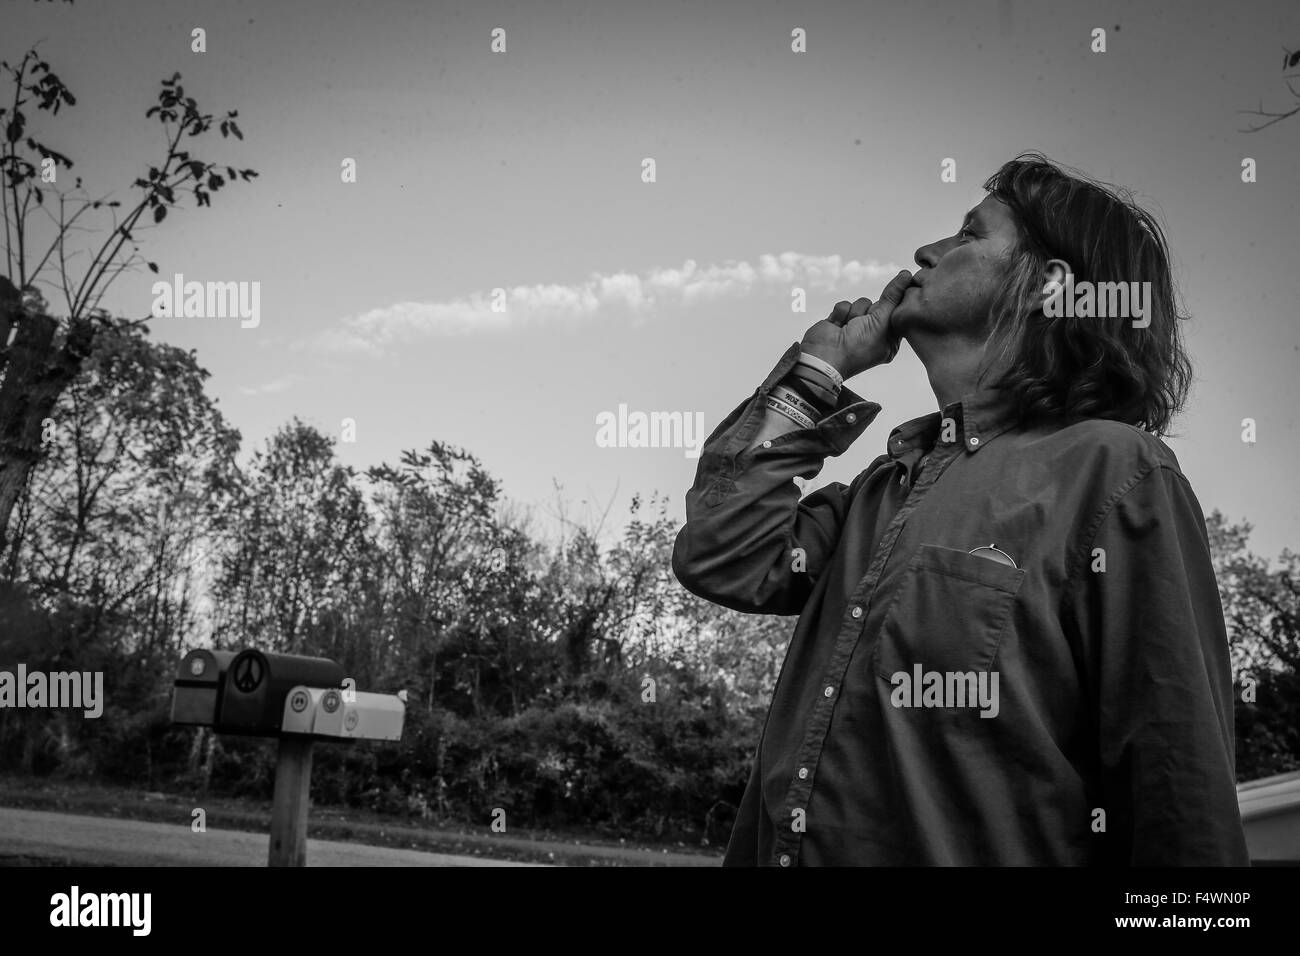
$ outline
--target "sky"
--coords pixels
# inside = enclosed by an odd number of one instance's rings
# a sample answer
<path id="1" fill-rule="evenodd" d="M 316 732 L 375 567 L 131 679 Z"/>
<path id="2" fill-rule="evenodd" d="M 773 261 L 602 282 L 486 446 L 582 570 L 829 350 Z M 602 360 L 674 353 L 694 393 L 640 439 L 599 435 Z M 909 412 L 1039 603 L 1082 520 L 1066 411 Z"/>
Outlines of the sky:
<path id="1" fill-rule="evenodd" d="M 1281 2 L 786 2 L 577 3 L 132 0 L 116 3 L 6 2 L 0 56 L 14 63 L 32 42 L 78 98 L 76 107 L 39 122 L 44 140 L 73 158 L 92 193 L 130 200 L 130 182 L 164 153 L 160 129 L 143 114 L 173 71 L 206 111 L 237 110 L 244 139 L 201 138 L 196 154 L 260 172 L 257 180 L 217 192 L 211 209 L 180 208 L 139 237 L 164 278 L 260 283 L 257 326 L 234 317 L 154 319 L 154 338 L 196 351 L 228 421 L 243 434 L 245 456 L 295 416 L 341 438 L 344 418 L 355 422 L 355 441 L 339 441 L 339 460 L 363 469 L 439 439 L 470 450 L 544 529 L 559 512 L 618 531 L 632 495 L 665 494 L 678 521 L 698 462 L 686 448 L 600 447 L 597 420 L 625 410 L 702 416 L 706 434 L 753 393 L 787 348 L 841 299 L 873 298 L 919 246 L 955 232 L 994 169 L 1029 148 L 1130 191 L 1160 219 L 1170 242 L 1197 382 L 1170 444 L 1205 509 L 1253 523 L 1252 549 L 1267 556 L 1300 546 L 1300 506 L 1296 503 L 1300 272 L 1295 236 L 1300 183 L 1300 114 L 1256 133 L 1242 110 L 1293 106 L 1281 69 L 1286 49 L 1300 48 L 1300 4 Z M 938 407 L 919 362 L 906 345 L 895 362 L 849 380 L 855 392 L 885 407 L 870 428 L 807 487 L 849 481 L 881 452 L 891 427 Z M 118 279 L 102 303 L 119 315 L 149 315 L 156 277 L 142 269 Z M 792 312 L 792 287 L 806 289 L 807 312 Z M 1256 161 L 1257 182 L 1241 181 L 1245 157 Z M 943 160 L 955 160 L 956 182 L 940 181 Z M 1243 418 L 1255 419 L 1255 443 L 1242 441 Z M 1092 52 L 1094 28 L 1105 29 L 1106 52 Z M 791 51 L 794 29 L 806 31 L 806 52 Z M 192 50 L 193 29 L 205 30 L 206 51 Z M 495 29 L 504 30 L 505 52 L 492 51 Z"/>

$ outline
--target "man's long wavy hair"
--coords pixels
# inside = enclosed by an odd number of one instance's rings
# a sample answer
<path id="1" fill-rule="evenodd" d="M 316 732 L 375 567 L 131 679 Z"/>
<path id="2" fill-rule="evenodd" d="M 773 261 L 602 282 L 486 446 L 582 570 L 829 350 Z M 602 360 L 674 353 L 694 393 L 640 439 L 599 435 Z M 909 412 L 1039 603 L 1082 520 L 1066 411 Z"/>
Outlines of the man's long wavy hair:
<path id="1" fill-rule="evenodd" d="M 1014 393 L 1024 421 L 1099 418 L 1124 422 L 1160 436 L 1167 433 L 1173 417 L 1181 410 L 1193 376 L 1183 344 L 1180 325 L 1186 317 L 1178 312 L 1165 237 L 1158 223 L 1126 193 L 1062 168 L 1037 152 L 1029 152 L 1006 163 L 983 186 L 1009 207 L 1021 235 L 992 312 L 987 356 L 988 369 L 997 369 L 996 385 Z M 1052 258 L 1068 262 L 1077 282 L 1150 282 L 1146 328 L 1134 328 L 1130 317 L 1047 317 L 1042 308 L 1048 263 Z"/>

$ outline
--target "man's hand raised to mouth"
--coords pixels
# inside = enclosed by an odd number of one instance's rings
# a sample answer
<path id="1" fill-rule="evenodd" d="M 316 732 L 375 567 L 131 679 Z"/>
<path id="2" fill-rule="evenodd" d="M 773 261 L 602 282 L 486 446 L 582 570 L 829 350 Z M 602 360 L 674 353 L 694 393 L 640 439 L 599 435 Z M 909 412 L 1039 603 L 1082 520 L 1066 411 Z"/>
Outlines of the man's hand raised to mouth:
<path id="1" fill-rule="evenodd" d="M 851 303 L 844 301 L 837 303 L 828 318 L 817 323 L 807 330 L 801 343 L 801 351 L 830 363 L 847 379 L 874 366 L 891 362 L 899 350 L 901 338 L 891 329 L 890 316 L 912 282 L 912 273 L 903 269 L 887 284 L 874 306 L 868 298 L 862 297 Z"/>

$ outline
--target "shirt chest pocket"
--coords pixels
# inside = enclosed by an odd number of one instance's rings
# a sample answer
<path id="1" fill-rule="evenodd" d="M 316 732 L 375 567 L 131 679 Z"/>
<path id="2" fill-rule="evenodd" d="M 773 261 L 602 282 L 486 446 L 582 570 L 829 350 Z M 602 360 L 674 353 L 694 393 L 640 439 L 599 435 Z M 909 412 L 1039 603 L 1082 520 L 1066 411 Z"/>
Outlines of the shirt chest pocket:
<path id="1" fill-rule="evenodd" d="M 1026 571 L 958 550 L 923 544 L 910 560 L 885 618 L 872 657 L 876 673 L 888 681 L 898 671 L 910 672 L 918 663 L 927 671 L 962 672 L 991 670 Z"/>

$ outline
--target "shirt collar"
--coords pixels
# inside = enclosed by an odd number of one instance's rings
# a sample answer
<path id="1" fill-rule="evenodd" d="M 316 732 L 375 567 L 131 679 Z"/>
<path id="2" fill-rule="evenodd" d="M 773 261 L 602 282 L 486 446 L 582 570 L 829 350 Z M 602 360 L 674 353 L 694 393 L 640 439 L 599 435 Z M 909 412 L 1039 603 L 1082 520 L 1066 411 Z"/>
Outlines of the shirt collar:
<path id="1" fill-rule="evenodd" d="M 892 457 L 897 458 L 915 449 L 948 444 L 961 441 L 966 452 L 973 455 L 993 439 L 1016 424 L 1016 411 L 1014 397 L 1005 389 L 989 388 L 974 392 L 947 406 L 940 412 L 934 412 L 899 425 L 890 433 L 887 450 Z"/>

